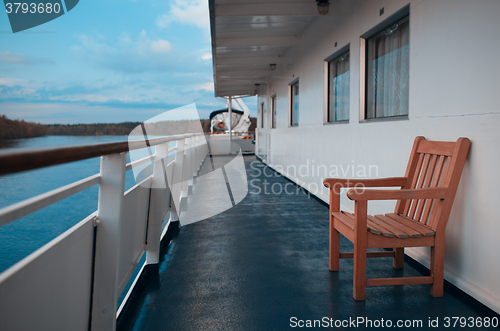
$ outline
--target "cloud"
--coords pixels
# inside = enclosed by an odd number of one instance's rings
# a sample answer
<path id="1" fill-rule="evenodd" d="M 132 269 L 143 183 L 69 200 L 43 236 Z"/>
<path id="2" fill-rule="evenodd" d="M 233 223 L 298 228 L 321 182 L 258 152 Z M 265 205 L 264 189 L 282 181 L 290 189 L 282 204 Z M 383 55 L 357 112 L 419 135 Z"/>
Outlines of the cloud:
<path id="1" fill-rule="evenodd" d="M 168 40 L 159 39 L 159 40 L 150 42 L 152 43 L 150 47 L 153 52 L 158 53 L 166 53 L 170 52 L 171 48 L 172 48 L 170 42 L 166 41 Z"/>
<path id="2" fill-rule="evenodd" d="M 201 59 L 207 61 L 210 60 L 211 62 L 212 58 L 212 53 L 207 53 L 203 54 L 201 58 L 203 58 Z"/>
<path id="3" fill-rule="evenodd" d="M 4 51 L 6 52 L 0 52 L 0 64 L 10 64 L 8 65 L 17 64 L 22 64 L 26 65 L 33 64 L 48 63 L 52 63 L 54 62 L 48 60 L 29 57 L 21 54 L 13 53 L 9 51 Z"/>
<path id="4" fill-rule="evenodd" d="M 208 0 L 174 0 L 170 7 L 170 12 L 159 17 L 156 22 L 157 26 L 161 28 L 167 28 L 172 22 L 176 22 L 195 25 L 203 29 L 209 30 L 210 27 L 209 18 Z"/>
<path id="5" fill-rule="evenodd" d="M 18 85 L 22 84 L 23 80 L 19 79 L 9 78 L 0 78 L 0 86 L 2 85 L 7 86 L 11 86 Z"/>
<path id="6" fill-rule="evenodd" d="M 205 75 L 213 70 L 208 57 L 209 55 L 207 49 L 191 51 L 178 46 L 172 45 L 168 40 L 152 37 L 143 30 L 140 34 L 136 36 L 125 33 L 112 40 L 107 40 L 98 36 L 84 35 L 80 36 L 80 44 L 72 46 L 70 50 L 76 58 L 81 61 L 112 70 L 119 73 L 136 74 L 154 73 L 158 75 L 168 72 L 169 74 L 182 72 L 187 75 L 203 73 Z"/>
<path id="7" fill-rule="evenodd" d="M 55 86 L 50 86 L 46 83 L 37 83 L 16 79 L 5 78 L 0 80 L 0 103 L 11 102 L 72 102 L 76 101 L 91 102 L 107 102 L 110 98 L 105 96 L 102 92 L 111 89 L 104 86 L 103 88 L 91 87 L 90 88 L 80 84 L 75 84 L 68 86 L 61 85 Z"/>
<path id="8" fill-rule="evenodd" d="M 4 52 L 0 52 L 0 63 L 19 64 L 26 64 L 30 62 L 29 58 L 21 54 L 17 54 L 9 52 L 10 51 L 6 51 Z"/>
<path id="9" fill-rule="evenodd" d="M 98 56 L 105 55 L 114 52 L 114 49 L 104 42 L 102 40 L 101 42 L 95 39 L 103 39 L 99 35 L 95 38 L 85 35 L 81 35 L 79 38 L 84 49 L 91 51 L 94 54 Z"/>
<path id="10" fill-rule="evenodd" d="M 16 102 L 14 103 L 2 103 L 1 113 L 12 119 L 19 119 L 46 124 L 52 124 L 56 123 L 65 124 L 96 123 L 115 123 L 129 121 L 133 121 L 142 122 L 167 110 L 174 109 L 183 105 L 171 104 L 166 104 L 159 108 L 118 107 L 105 105 L 90 105 L 83 103 L 38 103 L 28 102 L 24 103 Z"/>
<path id="11" fill-rule="evenodd" d="M 0 79 L 0 109 L 4 109 L 7 103 L 77 104 L 91 106 L 102 106 L 117 108 L 166 109 L 172 105 L 180 106 L 194 102 L 201 106 L 206 106 L 208 101 L 213 99 L 213 82 L 202 83 L 211 79 L 201 76 L 194 76 L 184 80 L 182 78 L 187 75 L 179 73 L 173 73 L 170 77 L 173 81 L 163 83 L 150 74 L 143 78 L 121 80 L 119 83 L 113 81 L 103 82 L 98 81 L 75 84 L 59 84 L 52 86 L 46 83 L 35 83 L 12 79 Z"/>
<path id="12" fill-rule="evenodd" d="M 148 35 L 145 30 L 142 30 L 135 41 L 133 40 L 129 34 L 125 33 L 122 34 L 115 43 L 106 41 L 104 37 L 98 34 L 95 36 L 81 35 L 80 38 L 81 45 L 76 45 L 72 47 L 72 50 L 78 52 L 82 52 L 82 49 L 90 52 L 93 56 L 97 56 L 101 57 L 111 55 L 126 54 L 129 56 L 149 57 L 151 51 L 155 53 L 166 53 L 170 52 L 172 48 L 169 41 L 162 39 L 152 40 Z"/>
<path id="13" fill-rule="evenodd" d="M 29 100 L 38 99 L 39 95 L 36 89 L 28 86 L 22 85 L 10 85 L 4 84 L 0 80 L 0 102 L 6 100 Z M 7 81 L 7 83 L 13 83 L 8 81 Z"/>
<path id="14" fill-rule="evenodd" d="M 98 94 L 69 94 L 65 95 L 59 96 L 54 96 L 50 97 L 50 100 L 54 101 L 58 101 L 77 102 L 75 101 L 90 103 L 104 103 L 110 100 L 109 99 L 109 98 L 105 96 Z"/>
<path id="15" fill-rule="evenodd" d="M 206 90 L 213 92 L 214 90 L 214 82 L 208 82 L 200 84 L 198 86 L 199 89 Z"/>
<path id="16" fill-rule="evenodd" d="M 140 34 L 135 38 L 128 33 L 124 33 L 116 39 L 110 41 L 98 35 L 94 36 L 84 35 L 80 35 L 80 44 L 71 46 L 70 50 L 79 60 L 117 71 L 127 73 L 162 72 L 168 70 L 174 70 L 179 67 L 177 62 L 181 61 L 185 57 L 181 54 L 173 54 L 174 49 L 169 41 L 164 39 L 150 37 L 143 29 Z"/>

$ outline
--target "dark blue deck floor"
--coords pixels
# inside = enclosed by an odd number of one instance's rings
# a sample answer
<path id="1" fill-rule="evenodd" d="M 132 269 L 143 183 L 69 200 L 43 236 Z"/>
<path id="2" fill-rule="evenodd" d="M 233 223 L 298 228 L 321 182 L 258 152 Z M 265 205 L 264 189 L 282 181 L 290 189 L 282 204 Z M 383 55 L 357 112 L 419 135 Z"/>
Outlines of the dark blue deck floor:
<path id="1" fill-rule="evenodd" d="M 293 194 L 265 194 L 263 182 L 267 179 L 269 192 L 272 184 L 278 183 L 283 187 L 290 182 L 267 169 L 268 177 L 262 172 L 263 163 L 258 166 L 255 156 L 245 156 L 248 181 L 254 180 L 245 199 L 230 210 L 211 218 L 173 230 L 171 243 L 165 248 L 159 276 L 144 277 L 133 299 L 119 321 L 118 330 L 280 330 L 291 329 L 291 317 L 300 320 L 320 320 L 324 318 L 338 320 L 365 318 L 375 323 L 390 320 L 394 328 L 398 320 L 421 320 L 423 327 L 409 327 L 417 330 L 434 329 L 428 327 L 429 319 L 439 318 L 439 329 L 444 329 L 444 317 L 460 317 L 499 316 L 447 283 L 443 299 L 429 296 L 429 285 L 367 287 L 367 301 L 357 302 L 352 299 L 352 259 L 341 259 L 340 272 L 329 272 L 328 267 L 328 208 L 291 184 L 287 188 Z M 368 277 L 415 276 L 425 274 L 426 270 L 408 258 L 404 270 L 392 269 L 392 258 L 368 259 Z M 341 251 L 352 251 L 352 244 L 342 237 Z M 258 195 L 255 186 L 262 188 Z"/>

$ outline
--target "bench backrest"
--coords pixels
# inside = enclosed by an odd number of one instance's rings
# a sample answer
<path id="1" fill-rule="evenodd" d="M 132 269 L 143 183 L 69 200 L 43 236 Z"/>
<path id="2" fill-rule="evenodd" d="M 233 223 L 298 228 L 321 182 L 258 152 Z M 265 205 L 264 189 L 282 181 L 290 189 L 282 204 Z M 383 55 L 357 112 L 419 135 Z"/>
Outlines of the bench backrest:
<path id="1" fill-rule="evenodd" d="M 467 138 L 460 138 L 455 142 L 429 141 L 422 137 L 417 137 L 414 143 L 406 171 L 405 177 L 408 177 L 408 183 L 402 188 L 409 189 L 436 187 L 447 187 L 448 191 L 445 199 L 424 199 L 404 200 L 398 201 L 395 209 L 395 213 L 404 215 L 429 226 L 437 232 L 439 230 L 444 232 L 447 223 L 462 171 L 470 146 L 470 140 Z"/>

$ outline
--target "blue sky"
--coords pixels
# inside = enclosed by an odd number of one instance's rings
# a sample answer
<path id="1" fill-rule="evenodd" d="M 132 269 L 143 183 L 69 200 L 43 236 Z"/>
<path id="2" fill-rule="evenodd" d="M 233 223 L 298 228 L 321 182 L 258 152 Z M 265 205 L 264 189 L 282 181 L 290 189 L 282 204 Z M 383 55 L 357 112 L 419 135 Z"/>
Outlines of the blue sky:
<path id="1" fill-rule="evenodd" d="M 94 123 L 136 121 L 144 121 L 165 111 L 189 104 L 195 103 L 202 118 L 207 118 L 210 112 L 225 106 L 214 97 L 210 32 L 209 25 L 208 0 L 81 0 L 73 10 L 52 21 L 31 29 L 13 34 L 5 10 L 0 15 L 0 113 L 10 118 L 45 123 Z M 256 102 L 254 97 L 245 100 L 252 112 L 252 116 L 256 116 Z"/>

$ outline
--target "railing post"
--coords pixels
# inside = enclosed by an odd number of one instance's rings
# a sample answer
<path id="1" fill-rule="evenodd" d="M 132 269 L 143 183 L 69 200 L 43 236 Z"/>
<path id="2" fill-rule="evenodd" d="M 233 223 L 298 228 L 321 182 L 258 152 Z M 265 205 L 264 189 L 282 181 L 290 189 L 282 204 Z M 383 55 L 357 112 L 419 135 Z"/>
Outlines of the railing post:
<path id="1" fill-rule="evenodd" d="M 232 152 L 232 146 L 231 148 L 232 142 L 232 98 L 230 95 L 228 98 L 228 125 L 229 129 L 228 142 L 228 154 L 231 154 Z"/>
<path id="2" fill-rule="evenodd" d="M 116 330 L 117 292 L 117 277 L 119 256 L 120 238 L 124 192 L 126 153 L 121 153 L 101 157 L 99 194 L 98 199 L 97 223 L 95 245 L 95 254 L 91 320 L 91 331 Z"/>
<path id="3" fill-rule="evenodd" d="M 170 186 L 171 190 L 172 198 L 174 205 L 170 213 L 170 219 L 172 223 L 179 220 L 181 198 L 182 196 L 183 167 L 184 159 L 185 141 L 184 137 L 176 141 L 176 149 L 174 165 L 173 174 L 173 178 L 172 183 Z"/>
<path id="4" fill-rule="evenodd" d="M 194 184 L 194 179 L 197 175 L 198 163 L 199 158 L 198 155 L 198 136 L 196 135 L 197 136 L 193 136 L 193 144 L 192 148 L 193 158 L 192 156 L 193 161 L 191 169 L 193 176 L 193 182 Z"/>
<path id="5" fill-rule="evenodd" d="M 184 177 L 182 186 L 181 205 L 181 210 L 185 210 L 187 206 L 187 198 L 192 189 L 193 181 L 192 174 L 192 170 L 191 166 L 193 162 L 192 157 L 193 153 L 192 149 L 193 145 L 192 141 L 193 139 L 192 135 L 186 139 L 186 144 L 184 160 L 184 168 L 183 173 Z"/>
<path id="6" fill-rule="evenodd" d="M 149 273 L 157 273 L 158 271 L 161 229 L 163 218 L 162 211 L 165 204 L 169 202 L 170 198 L 170 190 L 166 178 L 166 171 L 168 152 L 168 141 L 167 143 L 155 146 L 155 159 L 153 167 L 153 181 L 151 186 L 149 211 L 148 220 L 146 253 L 146 265 Z M 165 190 L 169 190 L 167 196 L 165 196 Z"/>
<path id="7" fill-rule="evenodd" d="M 193 151 L 194 155 L 193 177 L 196 177 L 198 174 L 198 172 L 200 164 L 200 157 L 199 153 L 200 145 L 200 138 L 199 136 L 195 136 L 194 139 L 194 147 Z"/>
<path id="8" fill-rule="evenodd" d="M 209 143 L 210 145 L 210 135 L 206 136 L 205 134 L 204 138 L 205 143 L 203 146 L 203 155 L 201 163 L 202 164 L 205 162 L 206 158 L 210 156 L 209 154 L 210 152 Z M 200 167 L 201 169 L 201 164 Z"/>
<path id="9" fill-rule="evenodd" d="M 202 155 L 203 137 L 202 135 L 198 135 L 196 138 L 197 141 L 196 146 L 196 163 L 195 176 L 198 176 L 199 172 L 200 171 L 203 159 Z"/>
<path id="10" fill-rule="evenodd" d="M 201 166 L 203 160 L 202 155 L 202 145 L 203 139 L 201 135 L 196 138 L 198 138 L 197 149 L 197 164 L 196 175 L 198 176 Z"/>

